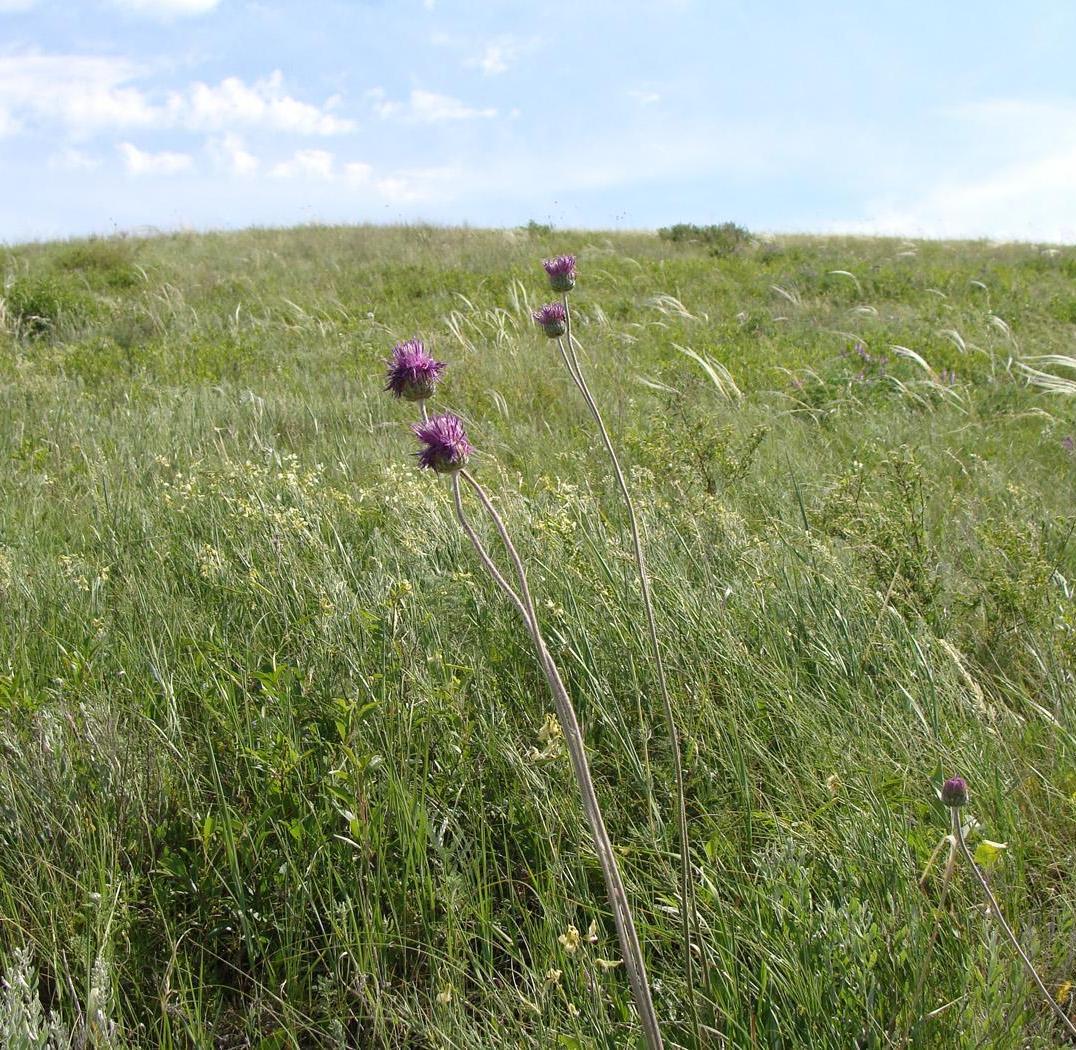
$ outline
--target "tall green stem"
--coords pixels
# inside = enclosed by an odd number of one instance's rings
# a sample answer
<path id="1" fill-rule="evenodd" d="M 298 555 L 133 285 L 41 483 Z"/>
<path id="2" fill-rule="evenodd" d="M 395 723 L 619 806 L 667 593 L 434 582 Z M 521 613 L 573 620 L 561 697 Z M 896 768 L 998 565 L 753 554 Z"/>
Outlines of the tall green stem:
<path id="1" fill-rule="evenodd" d="M 683 764 L 680 737 L 669 692 L 652 599 L 650 582 L 636 509 L 614 446 L 596 401 L 591 392 L 576 351 L 577 343 L 573 336 L 568 298 L 564 293 L 562 300 L 565 311 L 567 348 L 560 337 L 557 341 L 562 357 L 594 420 L 611 462 L 616 480 L 626 506 L 650 643 L 673 760 L 680 855 L 681 930 L 685 972 L 696 1042 L 702 1047 L 702 1036 L 695 985 L 693 977 L 692 931 L 698 936 L 698 918 L 692 876 Z M 703 947 L 700 943 L 705 983 L 709 984 L 708 965 Z"/>
<path id="2" fill-rule="evenodd" d="M 586 753 L 583 733 L 567 690 L 544 640 L 522 562 L 500 516 L 483 488 L 469 472 L 461 470 L 453 478 L 453 493 L 457 518 L 486 568 L 519 612 L 535 646 L 540 664 L 552 694 L 557 715 L 563 730 L 584 810 L 603 872 L 629 980 L 649 1050 L 663 1050 L 663 1041 L 652 999 L 644 960 L 625 888 L 599 805 Z M 461 477 L 473 490 L 493 522 L 507 551 L 518 581 L 519 593 L 515 591 L 494 564 L 466 515 L 460 492 Z"/>

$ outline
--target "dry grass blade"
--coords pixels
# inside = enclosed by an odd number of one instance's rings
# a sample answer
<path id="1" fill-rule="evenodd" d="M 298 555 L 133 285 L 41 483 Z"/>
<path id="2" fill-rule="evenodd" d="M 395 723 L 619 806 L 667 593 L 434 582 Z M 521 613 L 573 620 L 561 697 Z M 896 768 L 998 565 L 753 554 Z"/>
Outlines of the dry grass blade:
<path id="1" fill-rule="evenodd" d="M 661 294 L 646 300 L 646 305 L 666 315 L 674 315 L 690 320 L 698 320 L 699 318 L 690 312 L 678 298 L 667 294 Z"/>
<path id="2" fill-rule="evenodd" d="M 703 356 L 692 348 L 673 343 L 675 349 L 697 363 L 703 370 L 721 396 L 730 402 L 740 400 L 743 395 L 727 368 L 720 363 Z"/>

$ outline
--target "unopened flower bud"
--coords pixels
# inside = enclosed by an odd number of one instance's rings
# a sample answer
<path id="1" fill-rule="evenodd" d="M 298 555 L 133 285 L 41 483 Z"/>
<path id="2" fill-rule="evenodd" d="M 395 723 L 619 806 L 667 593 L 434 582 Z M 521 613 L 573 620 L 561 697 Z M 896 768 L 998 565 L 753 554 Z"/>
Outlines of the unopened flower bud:
<path id="1" fill-rule="evenodd" d="M 964 806 L 967 802 L 968 795 L 966 781 L 960 777 L 952 777 L 943 784 L 941 790 L 941 800 L 947 807 L 958 808 Z"/>

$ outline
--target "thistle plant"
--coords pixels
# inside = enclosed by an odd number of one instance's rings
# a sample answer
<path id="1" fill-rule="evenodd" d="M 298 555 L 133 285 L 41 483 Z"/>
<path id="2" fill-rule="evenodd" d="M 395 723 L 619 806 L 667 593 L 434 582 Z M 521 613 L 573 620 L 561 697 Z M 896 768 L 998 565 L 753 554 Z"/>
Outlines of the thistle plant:
<path id="1" fill-rule="evenodd" d="M 389 362 L 386 389 L 396 397 L 412 401 L 424 402 L 433 393 L 446 365 L 436 360 L 427 352 L 421 339 L 416 338 L 395 345 Z"/>
<path id="2" fill-rule="evenodd" d="M 546 304 L 532 315 L 549 339 L 556 339 L 561 358 L 591 414 L 609 458 L 627 513 L 651 651 L 673 763 L 680 860 L 681 933 L 685 974 L 696 1043 L 702 1046 L 702 1034 L 693 975 L 692 934 L 698 935 L 698 923 L 692 876 L 683 766 L 679 731 L 672 706 L 654 609 L 640 525 L 634 502 L 611 437 L 585 375 L 577 352 L 579 345 L 573 334 L 567 293 L 576 286 L 576 261 L 573 255 L 560 255 L 543 262 L 552 291 L 560 293 L 560 300 Z M 704 973 L 704 982 L 709 985 L 708 974 Z M 702 954 L 704 972 L 708 966 Z"/>
<path id="3" fill-rule="evenodd" d="M 1070 1036 L 1076 1038 L 1076 1027 L 1056 1000 L 1049 992 L 1031 960 L 1023 948 L 1010 925 L 1005 918 L 984 874 L 976 862 L 965 840 L 960 811 L 968 802 L 968 785 L 962 777 L 953 777 L 945 781 L 940 792 L 941 800 L 950 809 L 951 840 L 959 854 L 969 866 L 983 894 L 989 910 L 994 916 L 1022 962 L 1026 971 L 1036 984 L 1043 996 Z"/>
<path id="4" fill-rule="evenodd" d="M 421 446 L 417 454 L 419 466 L 450 477 L 457 520 L 490 576 L 520 614 L 554 701 L 554 708 L 564 736 L 583 807 L 602 870 L 632 993 L 648 1049 L 659 1050 L 664 1046 L 651 995 L 645 963 L 624 884 L 597 797 L 587 757 L 583 732 L 567 689 L 542 634 L 524 565 L 504 522 L 483 486 L 466 468 L 475 451 L 458 416 L 448 413 L 430 417 L 425 402 L 435 389 L 445 367 L 428 356 L 418 339 L 408 344 L 398 344 L 388 365 L 388 391 L 418 403 L 422 420 L 411 427 Z M 514 586 L 499 569 L 472 524 L 465 509 L 461 482 L 467 485 L 489 517 L 506 550 L 516 582 Z M 418 380 L 403 369 L 419 368 Z M 422 358 L 416 357 L 415 344 L 422 350 Z M 396 386 L 410 383 L 398 393 Z"/>

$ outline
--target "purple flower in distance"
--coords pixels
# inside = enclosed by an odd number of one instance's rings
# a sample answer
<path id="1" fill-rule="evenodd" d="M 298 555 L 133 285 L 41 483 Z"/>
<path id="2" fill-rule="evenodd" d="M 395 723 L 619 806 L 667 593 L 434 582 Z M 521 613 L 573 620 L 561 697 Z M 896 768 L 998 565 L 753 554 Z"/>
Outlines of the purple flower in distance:
<path id="1" fill-rule="evenodd" d="M 966 781 L 960 777 L 951 777 L 942 785 L 941 794 L 941 800 L 947 807 L 958 808 L 963 806 L 967 803 L 968 794 Z"/>
<path id="2" fill-rule="evenodd" d="M 431 396 L 441 375 L 446 367 L 445 363 L 437 361 L 427 352 L 421 339 L 417 338 L 396 344 L 388 365 L 386 390 L 390 391 L 397 397 L 412 401 L 421 401 Z"/>
<path id="3" fill-rule="evenodd" d="M 417 454 L 420 467 L 431 469 L 438 473 L 453 473 L 466 465 L 470 456 L 475 450 L 468 440 L 461 420 L 453 414 L 445 413 L 413 425 L 412 430 L 420 442 L 424 446 Z"/>
<path id="4" fill-rule="evenodd" d="M 1076 438 L 1070 435 L 1061 439 L 1061 446 L 1066 452 L 1073 453 L 1076 449 Z"/>
<path id="5" fill-rule="evenodd" d="M 552 290 L 561 293 L 566 293 L 574 288 L 576 281 L 576 274 L 575 269 L 576 261 L 574 255 L 562 255 L 544 260 L 543 265 L 548 276 Z"/>
<path id="6" fill-rule="evenodd" d="M 567 321 L 567 316 L 564 306 L 559 302 L 553 302 L 545 305 L 533 312 L 533 317 L 537 324 L 541 326 L 547 336 L 551 338 L 557 338 L 565 334 Z"/>

